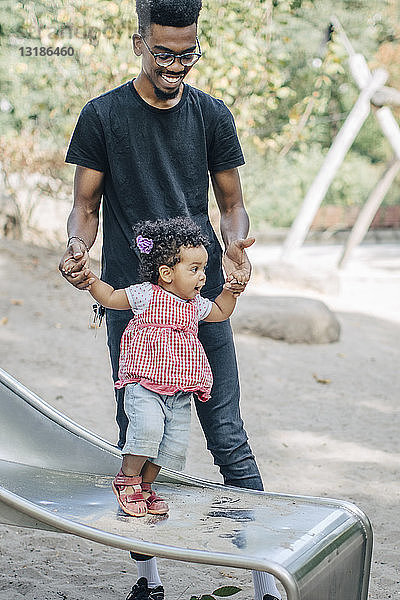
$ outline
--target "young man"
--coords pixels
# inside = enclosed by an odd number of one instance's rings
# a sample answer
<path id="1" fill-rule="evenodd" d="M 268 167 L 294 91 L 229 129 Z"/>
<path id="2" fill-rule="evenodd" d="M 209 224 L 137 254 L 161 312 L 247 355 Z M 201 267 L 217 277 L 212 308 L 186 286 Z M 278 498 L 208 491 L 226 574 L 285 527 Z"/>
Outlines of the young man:
<path id="1" fill-rule="evenodd" d="M 81 111 L 65 160 L 76 165 L 73 208 L 68 220 L 68 245 L 59 267 L 66 279 L 81 290 L 88 286 L 82 271 L 97 234 L 100 203 L 103 199 L 103 246 L 102 279 L 116 288 L 125 287 L 137 279 L 138 258 L 130 247 L 132 225 L 144 219 L 189 216 L 199 225 L 210 240 L 206 285 L 202 293 L 212 300 L 220 293 L 224 280 L 221 262 L 229 280 L 248 281 L 251 269 L 245 250 L 253 241 L 247 237 L 249 222 L 243 202 L 237 167 L 244 163 L 232 116 L 223 102 L 182 82 L 202 54 L 196 28 L 202 0 L 136 0 L 140 32 L 133 35 L 133 51 L 141 60 L 141 72 L 135 79 L 89 102 Z M 213 394 L 206 407 L 197 401 L 196 408 L 210 450 L 227 485 L 263 490 L 261 478 L 244 429 L 239 407 L 239 386 L 234 344 L 229 322 L 204 323 L 199 326 L 199 337 L 206 351 L 214 376 Z M 162 600 L 164 595 L 154 558 L 135 555 L 140 579 L 126 600 Z M 109 349 L 114 379 L 117 379 L 120 338 L 131 316 L 130 312 L 108 310 L 106 316 Z M 220 226 L 225 249 L 222 258 L 222 250 L 208 218 L 208 194 L 210 176 L 221 215 Z M 256 600 L 269 600 L 280 597 L 272 577 L 264 573 L 254 572 Z M 119 447 L 124 445 L 127 421 L 123 406 L 123 390 L 117 390 L 117 421 L 120 430 Z M 74 272 L 66 275 L 64 265 L 72 256 L 76 262 Z M 236 284 L 241 292 L 244 284 Z"/>

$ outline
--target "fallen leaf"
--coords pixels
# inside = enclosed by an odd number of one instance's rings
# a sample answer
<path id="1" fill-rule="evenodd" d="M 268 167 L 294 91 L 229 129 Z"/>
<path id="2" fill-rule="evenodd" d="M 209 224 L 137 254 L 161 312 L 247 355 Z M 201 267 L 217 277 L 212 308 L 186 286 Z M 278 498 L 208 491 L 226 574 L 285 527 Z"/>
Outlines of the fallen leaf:
<path id="1" fill-rule="evenodd" d="M 241 591 L 241 588 L 234 586 L 224 586 L 222 587 L 217 589 L 213 591 L 214 596 L 224 597 L 231 596 Z"/>
<path id="2" fill-rule="evenodd" d="M 6 325 L 8 322 L 8 317 L 3 317 L 2 319 L 1 317 L 0 324 L 1 325 Z"/>
<path id="3" fill-rule="evenodd" d="M 317 383 L 324 384 L 330 384 L 331 382 L 331 380 L 330 379 L 326 379 L 318 377 L 316 374 L 313 374 L 313 378 L 315 379 Z"/>
<path id="4" fill-rule="evenodd" d="M 13 305 L 15 305 L 19 306 L 23 305 L 24 301 L 21 299 L 10 299 L 10 303 Z"/>

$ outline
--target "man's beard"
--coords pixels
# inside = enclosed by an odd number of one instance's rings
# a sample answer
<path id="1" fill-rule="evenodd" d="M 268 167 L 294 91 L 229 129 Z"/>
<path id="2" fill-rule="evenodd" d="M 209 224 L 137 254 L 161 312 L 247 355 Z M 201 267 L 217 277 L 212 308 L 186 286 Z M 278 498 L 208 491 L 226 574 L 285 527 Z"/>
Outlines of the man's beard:
<path id="1" fill-rule="evenodd" d="M 163 100 L 168 100 L 176 98 L 179 93 L 180 89 L 180 86 L 175 90 L 171 92 L 165 92 L 153 84 L 155 94 L 158 99 Z"/>

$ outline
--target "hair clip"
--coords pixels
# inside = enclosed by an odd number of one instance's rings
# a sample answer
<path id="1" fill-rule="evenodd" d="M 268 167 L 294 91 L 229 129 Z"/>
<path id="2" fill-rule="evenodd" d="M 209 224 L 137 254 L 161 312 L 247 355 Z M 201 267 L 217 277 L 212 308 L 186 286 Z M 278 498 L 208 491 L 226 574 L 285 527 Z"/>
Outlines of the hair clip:
<path id="1" fill-rule="evenodd" d="M 154 244 L 153 245 L 153 240 L 149 238 L 146 238 L 140 235 L 139 234 L 136 238 L 136 244 L 141 253 L 148 254 L 150 254 Z"/>

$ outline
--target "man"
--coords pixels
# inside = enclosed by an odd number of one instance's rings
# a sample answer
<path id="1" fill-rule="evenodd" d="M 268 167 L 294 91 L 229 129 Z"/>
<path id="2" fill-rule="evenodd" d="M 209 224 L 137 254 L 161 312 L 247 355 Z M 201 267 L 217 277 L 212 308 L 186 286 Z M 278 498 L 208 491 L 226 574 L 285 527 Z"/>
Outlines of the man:
<path id="1" fill-rule="evenodd" d="M 133 80 L 91 101 L 83 108 L 71 140 L 66 160 L 76 165 L 73 208 L 68 220 L 68 245 L 59 267 L 66 279 L 80 290 L 87 287 L 83 269 L 97 234 L 100 202 L 103 198 L 103 236 L 102 279 L 116 288 L 122 288 L 138 280 L 138 259 L 130 247 L 132 225 L 144 219 L 167 218 L 183 215 L 191 217 L 199 225 L 210 240 L 206 285 L 202 293 L 212 300 L 218 295 L 224 282 L 221 248 L 208 218 L 208 189 L 210 176 L 220 212 L 220 227 L 225 249 L 223 259 L 226 276 L 229 281 L 249 281 L 251 267 L 244 250 L 254 242 L 247 236 L 249 224 L 243 201 L 237 167 L 244 163 L 232 116 L 224 103 L 182 82 L 202 53 L 197 35 L 197 23 L 202 0 L 136 0 L 140 32 L 133 35 L 133 51 L 142 61 L 140 74 Z M 239 409 L 239 384 L 234 346 L 229 321 L 216 324 L 202 323 L 199 328 L 199 337 L 206 351 L 214 376 L 213 397 L 205 404 L 196 401 L 196 409 L 210 450 L 226 484 L 253 489 L 263 489 L 261 478 L 247 439 Z M 162 600 L 164 596 L 155 558 L 133 555 L 137 562 L 139 579 L 126 600 Z M 109 348 L 114 380 L 117 379 L 120 338 L 131 316 L 130 311 L 107 311 L 106 317 Z M 280 597 L 273 578 L 269 574 L 254 572 L 256 600 L 269 600 Z M 117 421 L 120 430 L 119 447 L 124 445 L 127 421 L 123 406 L 123 389 L 116 392 L 117 406 Z M 64 273 L 64 262 L 72 257 L 77 261 L 73 273 Z M 245 284 L 236 283 L 240 292 Z"/>

